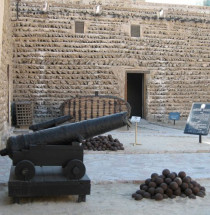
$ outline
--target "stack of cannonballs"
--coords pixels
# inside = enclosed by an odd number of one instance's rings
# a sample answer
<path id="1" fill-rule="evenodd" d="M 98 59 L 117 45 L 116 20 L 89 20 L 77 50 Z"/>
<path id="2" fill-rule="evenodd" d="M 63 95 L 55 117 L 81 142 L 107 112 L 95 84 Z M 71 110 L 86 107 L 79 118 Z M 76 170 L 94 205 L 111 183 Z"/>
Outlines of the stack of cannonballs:
<path id="1" fill-rule="evenodd" d="M 120 150 L 124 150 L 123 144 L 117 139 L 114 139 L 111 134 L 107 136 L 99 136 L 92 138 L 87 139 L 82 142 L 84 150 L 104 151 L 107 150 L 115 151 Z"/>
<path id="2" fill-rule="evenodd" d="M 146 179 L 144 183 L 140 185 L 140 190 L 137 190 L 136 193 L 132 194 L 132 197 L 136 200 L 140 200 L 144 198 L 159 200 L 161 200 L 167 198 L 174 198 L 177 196 L 184 197 L 182 198 L 188 197 L 192 199 L 196 199 L 196 196 L 203 197 L 205 196 L 205 188 L 195 181 L 190 178 L 192 177 L 186 176 L 186 172 L 182 171 L 178 173 L 178 174 L 174 172 L 170 172 L 167 168 L 162 171 L 162 175 L 158 175 L 157 173 L 153 173 L 150 178 Z"/>

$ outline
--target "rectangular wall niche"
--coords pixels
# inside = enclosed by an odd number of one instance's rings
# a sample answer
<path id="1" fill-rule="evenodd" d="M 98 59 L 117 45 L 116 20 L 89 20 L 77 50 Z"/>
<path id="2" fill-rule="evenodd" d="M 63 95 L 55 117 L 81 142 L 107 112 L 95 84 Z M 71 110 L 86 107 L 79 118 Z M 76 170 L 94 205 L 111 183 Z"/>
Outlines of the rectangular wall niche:
<path id="1" fill-rule="evenodd" d="M 75 21 L 75 33 L 84 33 L 84 22 L 82 21 Z"/>
<path id="2" fill-rule="evenodd" d="M 131 37 L 140 37 L 140 25 L 131 25 Z"/>

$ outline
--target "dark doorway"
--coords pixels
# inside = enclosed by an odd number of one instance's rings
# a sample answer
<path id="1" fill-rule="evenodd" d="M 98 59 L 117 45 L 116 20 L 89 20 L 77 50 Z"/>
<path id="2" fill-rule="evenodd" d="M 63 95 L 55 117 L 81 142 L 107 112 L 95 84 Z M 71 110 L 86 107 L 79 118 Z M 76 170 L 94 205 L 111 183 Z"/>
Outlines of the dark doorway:
<path id="1" fill-rule="evenodd" d="M 143 108 L 144 100 L 143 98 L 144 94 L 143 89 L 144 91 L 144 74 L 140 73 L 127 73 L 127 100 L 128 102 L 131 106 L 131 116 L 141 116 L 143 119 Z"/>

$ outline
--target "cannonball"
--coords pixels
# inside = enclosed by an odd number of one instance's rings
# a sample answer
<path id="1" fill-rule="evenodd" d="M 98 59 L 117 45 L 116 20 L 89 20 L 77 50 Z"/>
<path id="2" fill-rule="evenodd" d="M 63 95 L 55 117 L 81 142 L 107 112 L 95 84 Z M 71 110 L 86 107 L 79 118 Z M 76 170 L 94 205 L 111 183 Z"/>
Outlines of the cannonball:
<path id="1" fill-rule="evenodd" d="M 154 182 L 150 182 L 149 185 L 149 187 L 154 187 L 155 188 L 156 187 L 156 183 Z"/>
<path id="2" fill-rule="evenodd" d="M 188 187 L 191 189 L 194 188 L 193 184 L 192 183 L 188 183 Z"/>
<path id="3" fill-rule="evenodd" d="M 137 193 L 133 193 L 132 196 L 132 198 L 136 198 L 136 197 L 138 194 Z"/>
<path id="4" fill-rule="evenodd" d="M 190 199 L 196 199 L 196 196 L 193 194 L 192 194 L 188 196 Z"/>
<path id="5" fill-rule="evenodd" d="M 168 198 L 168 195 L 167 194 L 163 194 L 163 198 L 166 199 Z"/>
<path id="6" fill-rule="evenodd" d="M 203 192 L 198 192 L 196 195 L 200 197 L 204 198 L 204 196 Z"/>
<path id="7" fill-rule="evenodd" d="M 89 142 L 86 143 L 88 147 L 91 147 L 92 144 Z"/>
<path id="8" fill-rule="evenodd" d="M 172 172 L 175 176 L 176 178 L 178 176 L 176 172 Z"/>
<path id="9" fill-rule="evenodd" d="M 151 181 L 151 179 L 149 178 L 145 180 L 145 184 L 148 185 L 149 185 L 149 184 Z"/>
<path id="10" fill-rule="evenodd" d="M 169 186 L 172 190 L 176 190 L 178 188 L 178 184 L 175 182 L 171 182 L 169 185 Z"/>
<path id="11" fill-rule="evenodd" d="M 165 194 L 169 195 L 167 196 L 170 197 L 173 195 L 173 190 L 169 188 L 168 187 L 165 191 Z"/>
<path id="12" fill-rule="evenodd" d="M 117 148 L 115 147 L 113 147 L 113 151 L 117 151 Z"/>
<path id="13" fill-rule="evenodd" d="M 201 186 L 198 182 L 196 186 L 200 189 L 201 189 Z M 204 187 L 204 189 L 205 189 L 205 188 Z"/>
<path id="14" fill-rule="evenodd" d="M 151 194 L 149 192 L 145 192 L 143 195 L 144 198 L 146 198 L 150 199 L 151 198 Z"/>
<path id="15" fill-rule="evenodd" d="M 166 184 L 170 184 L 172 181 L 172 179 L 170 178 L 165 178 L 165 180 L 164 180 Z"/>
<path id="16" fill-rule="evenodd" d="M 174 190 L 173 194 L 177 196 L 180 196 L 181 194 L 181 189 L 179 188 L 175 190 Z"/>
<path id="17" fill-rule="evenodd" d="M 199 191 L 202 192 L 204 196 L 206 195 L 205 191 L 201 190 Z"/>
<path id="18" fill-rule="evenodd" d="M 143 190 L 137 190 L 136 193 L 142 195 L 142 197 L 145 191 Z"/>
<path id="19" fill-rule="evenodd" d="M 169 174 L 170 174 L 170 170 L 166 169 L 165 168 L 162 172 L 163 175 L 166 176 Z"/>
<path id="20" fill-rule="evenodd" d="M 143 198 L 143 196 L 139 194 L 138 193 L 135 197 L 135 200 L 142 200 Z"/>
<path id="21" fill-rule="evenodd" d="M 182 183 L 181 186 L 180 186 L 183 191 L 187 189 L 188 188 L 188 184 L 186 183 Z"/>
<path id="22" fill-rule="evenodd" d="M 152 195 L 156 194 L 155 193 L 155 188 L 154 187 L 150 187 L 148 190 L 148 192 Z"/>
<path id="23" fill-rule="evenodd" d="M 140 185 L 140 189 L 143 189 L 141 188 L 147 184 L 143 183 L 141 184 Z"/>
<path id="24" fill-rule="evenodd" d="M 151 176 L 152 179 L 154 179 L 158 177 L 158 174 L 156 173 L 152 173 Z"/>
<path id="25" fill-rule="evenodd" d="M 157 193 L 164 194 L 164 190 L 160 187 L 158 187 L 155 189 L 155 193 Z"/>
<path id="26" fill-rule="evenodd" d="M 168 185 L 165 183 L 161 183 L 160 186 L 164 191 L 168 188 Z"/>
<path id="27" fill-rule="evenodd" d="M 180 177 L 176 177 L 174 180 L 174 182 L 175 182 L 180 186 L 182 183 L 182 179 Z"/>
<path id="28" fill-rule="evenodd" d="M 147 191 L 149 187 L 146 185 L 145 184 L 142 188 L 142 190 Z"/>
<path id="29" fill-rule="evenodd" d="M 195 187 L 197 187 L 197 182 L 193 180 L 192 179 L 191 184 Z"/>
<path id="30" fill-rule="evenodd" d="M 200 189 L 200 190 L 205 191 L 206 191 L 205 187 L 201 186 Z"/>
<path id="31" fill-rule="evenodd" d="M 181 193 L 180 197 L 184 198 L 188 197 L 183 193 Z"/>
<path id="32" fill-rule="evenodd" d="M 191 178 L 188 176 L 185 177 L 181 180 L 186 183 L 190 183 L 191 182 Z"/>
<path id="33" fill-rule="evenodd" d="M 159 175 L 159 178 L 165 179 L 166 177 L 163 175 Z"/>
<path id="34" fill-rule="evenodd" d="M 180 171 L 178 174 L 179 177 L 183 179 L 185 176 L 186 178 L 186 173 L 184 171 Z"/>
<path id="35" fill-rule="evenodd" d="M 188 196 L 192 194 L 192 190 L 189 188 L 188 188 L 183 192 Z"/>
<path id="36" fill-rule="evenodd" d="M 159 177 L 158 177 L 156 179 L 155 177 L 155 182 L 157 185 L 161 185 L 159 184 L 163 183 L 163 179 Z"/>
<path id="37" fill-rule="evenodd" d="M 159 201 L 163 199 L 163 195 L 159 193 L 158 192 L 155 196 L 155 200 Z"/>
<path id="38" fill-rule="evenodd" d="M 161 200 L 164 198 L 176 198 L 176 196 L 180 196 L 180 197 L 184 198 L 188 196 L 189 198 L 194 199 L 198 196 L 203 198 L 206 194 L 205 191 L 205 187 L 201 186 L 200 184 L 193 180 L 192 180 L 190 176 L 186 176 L 186 174 L 184 171 L 180 171 L 178 175 L 178 177 L 176 172 L 171 172 L 167 169 L 164 169 L 161 176 L 156 173 L 151 174 L 151 178 L 146 178 L 145 182 L 140 185 L 140 190 L 137 190 L 135 194 L 134 192 L 131 197 L 137 199 L 135 200 L 140 200 L 143 198 L 147 198 L 152 199 Z"/>
<path id="39" fill-rule="evenodd" d="M 173 181 L 176 177 L 177 176 L 173 173 L 170 173 L 170 175 L 169 173 L 167 177 L 172 179 Z"/>
<path id="40" fill-rule="evenodd" d="M 198 187 L 193 187 L 192 190 L 193 194 L 198 195 L 196 194 L 200 191 Z"/>

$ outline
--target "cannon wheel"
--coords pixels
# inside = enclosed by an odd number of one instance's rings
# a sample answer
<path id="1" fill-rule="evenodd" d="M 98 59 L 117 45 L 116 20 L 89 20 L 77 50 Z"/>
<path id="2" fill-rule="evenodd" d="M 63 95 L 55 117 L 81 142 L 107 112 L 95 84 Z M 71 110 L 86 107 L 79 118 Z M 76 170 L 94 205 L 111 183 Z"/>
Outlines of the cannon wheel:
<path id="1" fill-rule="evenodd" d="M 35 174 L 35 167 L 33 163 L 31 161 L 27 160 L 23 160 L 19 162 L 18 162 L 15 168 L 15 174 L 18 179 L 23 180 L 29 180 L 33 178 Z"/>
<path id="2" fill-rule="evenodd" d="M 69 161 L 67 164 L 64 168 L 64 176 L 65 176 L 69 179 L 78 179 L 82 178 L 85 174 L 86 170 L 85 166 L 82 161 L 76 159 Z"/>

